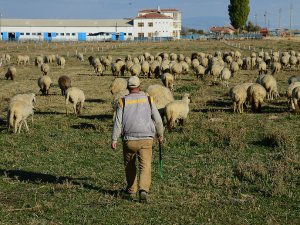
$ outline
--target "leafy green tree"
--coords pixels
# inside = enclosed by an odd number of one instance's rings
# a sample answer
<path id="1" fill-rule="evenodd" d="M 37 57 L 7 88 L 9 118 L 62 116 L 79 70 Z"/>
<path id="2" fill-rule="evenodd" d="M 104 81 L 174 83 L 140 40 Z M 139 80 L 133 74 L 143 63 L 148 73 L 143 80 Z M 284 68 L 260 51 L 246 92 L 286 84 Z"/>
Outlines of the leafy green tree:
<path id="1" fill-rule="evenodd" d="M 248 17 L 250 11 L 249 0 L 230 0 L 230 3 L 228 7 L 229 17 L 230 17 L 231 25 L 236 29 L 242 29 L 246 24 Z"/>

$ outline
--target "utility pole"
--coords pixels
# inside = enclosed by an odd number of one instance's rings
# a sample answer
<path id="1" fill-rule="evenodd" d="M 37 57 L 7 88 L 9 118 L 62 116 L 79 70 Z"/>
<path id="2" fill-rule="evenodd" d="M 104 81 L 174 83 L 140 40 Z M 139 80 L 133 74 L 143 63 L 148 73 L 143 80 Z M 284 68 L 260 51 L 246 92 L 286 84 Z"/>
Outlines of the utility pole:
<path id="1" fill-rule="evenodd" d="M 255 14 L 254 16 L 255 22 L 255 26 L 257 26 L 257 16 L 259 15 Z"/>
<path id="2" fill-rule="evenodd" d="M 265 27 L 267 27 L 267 11 L 265 11 L 264 15 L 265 23 Z"/>

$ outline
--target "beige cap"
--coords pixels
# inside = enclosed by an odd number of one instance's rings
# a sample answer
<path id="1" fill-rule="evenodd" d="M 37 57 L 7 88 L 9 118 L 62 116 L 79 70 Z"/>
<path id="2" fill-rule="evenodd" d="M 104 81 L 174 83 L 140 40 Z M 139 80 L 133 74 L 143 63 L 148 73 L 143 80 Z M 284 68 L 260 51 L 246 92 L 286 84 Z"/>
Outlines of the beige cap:
<path id="1" fill-rule="evenodd" d="M 136 76 L 131 76 L 128 80 L 128 87 L 131 88 L 136 88 L 140 86 L 140 79 Z"/>

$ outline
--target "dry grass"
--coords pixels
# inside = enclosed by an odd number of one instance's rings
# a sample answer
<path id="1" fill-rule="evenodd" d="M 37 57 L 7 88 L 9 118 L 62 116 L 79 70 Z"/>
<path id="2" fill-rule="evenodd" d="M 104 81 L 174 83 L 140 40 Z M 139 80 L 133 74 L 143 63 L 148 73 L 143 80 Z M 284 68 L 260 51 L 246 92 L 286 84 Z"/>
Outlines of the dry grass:
<path id="1" fill-rule="evenodd" d="M 175 52 L 190 56 L 192 52 L 199 51 L 213 54 L 216 50 L 231 51 L 237 49 L 218 41 L 180 41 L 163 43 L 29 43 L 0 43 L 0 51 L 12 55 L 12 63 L 16 63 L 16 54 L 28 54 L 32 60 L 39 54 L 57 54 L 66 57 L 66 66 L 63 70 L 55 65 L 50 65 L 50 76 L 54 83 L 49 96 L 38 95 L 34 119 L 34 123 L 29 122 L 30 131 L 15 135 L 6 132 L 6 108 L 9 100 L 15 93 L 38 92 L 37 80 L 42 72 L 32 64 L 17 66 L 17 76 L 15 81 L 5 80 L 4 75 L 9 65 L 0 67 L 0 141 L 1 145 L 0 174 L 0 223 L 7 224 L 195 224 L 203 223 L 208 224 L 299 224 L 300 179 L 299 168 L 299 115 L 290 112 L 286 104 L 285 92 L 288 77 L 298 75 L 299 71 L 286 70 L 277 75 L 280 98 L 274 101 L 264 103 L 261 115 L 247 111 L 243 114 L 233 114 L 232 105 L 228 96 L 229 89 L 221 84 L 212 85 L 209 78 L 204 81 L 199 80 L 191 73 L 176 82 L 174 95 L 177 100 L 186 92 L 192 93 L 193 97 L 187 122 L 184 127 L 177 127 L 171 132 L 165 132 L 166 140 L 164 151 L 164 179 L 159 178 L 158 145 L 154 146 L 155 151 L 153 161 L 153 182 L 149 204 L 143 205 L 136 202 L 129 202 L 121 198 L 120 192 L 124 187 L 124 175 L 120 145 L 118 151 L 113 152 L 110 148 L 110 138 L 112 126 L 111 96 L 109 86 L 113 78 L 110 71 L 106 71 L 104 76 L 95 76 L 87 61 L 80 63 L 75 56 L 75 51 L 83 52 L 86 59 L 89 55 L 100 56 L 112 55 L 114 59 L 129 54 L 136 56 L 146 51 L 155 54 L 159 52 Z M 87 99 L 81 116 L 77 117 L 73 115 L 65 116 L 64 100 L 57 85 L 59 75 L 69 75 L 73 85 L 83 89 Z M 254 46 L 258 49 L 300 50 L 299 42 L 292 40 L 283 41 L 271 40 L 245 40 L 233 42 Z M 230 86 L 246 81 L 255 81 L 258 71 L 242 71 L 230 81 Z M 161 84 L 159 79 L 142 80 L 143 89 L 154 83 Z M 242 49 L 243 55 L 251 53 L 247 50 Z"/>

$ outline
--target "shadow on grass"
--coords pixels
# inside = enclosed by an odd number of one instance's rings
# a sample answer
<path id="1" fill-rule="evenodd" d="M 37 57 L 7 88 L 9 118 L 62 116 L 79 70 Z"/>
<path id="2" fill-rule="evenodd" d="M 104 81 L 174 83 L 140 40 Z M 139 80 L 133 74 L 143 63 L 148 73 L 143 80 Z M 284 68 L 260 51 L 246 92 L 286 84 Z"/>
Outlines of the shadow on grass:
<path id="1" fill-rule="evenodd" d="M 95 125 L 87 123 L 81 123 L 79 124 L 70 126 L 72 127 L 70 128 L 79 129 L 91 129 L 96 130 L 96 129 Z"/>
<path id="2" fill-rule="evenodd" d="M 62 115 L 66 113 L 60 112 L 49 112 L 39 111 L 35 111 L 34 114 L 37 115 Z"/>
<path id="3" fill-rule="evenodd" d="M 61 184 L 68 183 L 77 186 L 85 188 L 85 189 L 94 190 L 104 194 L 108 194 L 112 196 L 117 197 L 121 195 L 122 191 L 123 190 L 110 190 L 99 188 L 87 183 L 77 181 L 80 180 L 88 180 L 88 178 L 74 178 L 66 176 L 54 176 L 54 175 L 35 172 L 32 172 L 20 170 L 8 170 L 0 169 L 0 176 L 3 176 L 18 180 L 19 181 L 29 182 L 35 184 L 47 183 L 50 184 Z"/>
<path id="4" fill-rule="evenodd" d="M 107 120 L 112 120 L 113 116 L 114 115 L 108 114 L 103 114 L 101 115 L 93 115 L 79 116 L 79 118 L 88 119 L 92 119 Z"/>
<path id="5" fill-rule="evenodd" d="M 102 99 L 86 99 L 85 102 L 96 103 L 105 103 L 106 101 Z"/>

